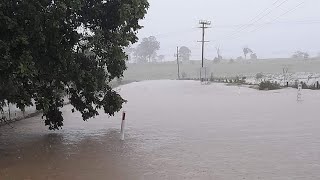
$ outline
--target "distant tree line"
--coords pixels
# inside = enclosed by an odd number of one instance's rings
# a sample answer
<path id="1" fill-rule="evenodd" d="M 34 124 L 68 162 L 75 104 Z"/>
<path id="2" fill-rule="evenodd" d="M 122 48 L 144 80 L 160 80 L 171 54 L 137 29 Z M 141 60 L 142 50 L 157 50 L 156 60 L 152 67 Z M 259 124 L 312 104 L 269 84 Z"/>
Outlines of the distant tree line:
<path id="1" fill-rule="evenodd" d="M 158 53 L 157 53 L 160 48 L 160 42 L 153 36 L 149 36 L 151 37 L 143 38 L 142 41 L 135 47 L 130 46 L 125 49 L 125 51 L 128 57 L 128 61 L 131 63 L 147 63 L 158 62 L 162 62 L 166 59 L 165 55 L 158 55 Z M 184 46 L 183 46 L 179 48 L 179 57 L 181 61 L 189 61 L 191 56 L 191 51 L 188 47 Z"/>
<path id="2" fill-rule="evenodd" d="M 292 58 L 299 59 L 308 59 L 310 57 L 309 53 L 300 51 L 296 51 L 292 56 Z"/>
<path id="3" fill-rule="evenodd" d="M 235 60 L 231 58 L 229 61 L 230 64 L 234 63 L 234 62 L 243 60 L 243 59 L 247 60 L 248 55 L 250 55 L 250 59 L 253 60 L 257 60 L 258 58 L 257 54 L 251 49 L 249 47 L 245 47 L 241 50 L 243 51 L 244 59 L 243 56 L 240 56 L 235 59 L 237 60 Z M 221 54 L 221 49 L 220 45 L 216 47 L 216 51 L 217 55 L 214 59 L 213 62 L 215 63 L 219 63 L 223 60 L 223 56 Z"/>
<path id="4" fill-rule="evenodd" d="M 125 51 L 128 57 L 129 62 L 134 63 L 142 63 L 161 62 L 165 61 L 166 57 L 165 55 L 158 55 L 157 53 L 160 48 L 160 42 L 154 36 L 150 36 L 150 37 L 143 38 L 141 42 L 135 47 L 130 46 L 125 49 Z M 242 47 L 243 56 L 240 56 L 235 59 L 230 58 L 229 63 L 231 64 L 237 62 L 235 61 L 250 60 L 258 60 L 258 57 L 256 53 L 252 49 L 248 47 L 244 47 L 243 49 Z M 179 57 L 181 62 L 185 62 L 190 61 L 192 51 L 186 46 L 183 46 L 179 48 Z M 217 56 L 212 60 L 216 64 L 222 62 L 223 59 L 221 47 L 222 46 L 218 45 L 215 48 Z M 300 59 L 307 59 L 310 57 L 309 53 L 301 51 L 296 51 L 291 57 L 291 58 Z M 320 57 L 320 53 L 319 52 L 318 57 Z"/>

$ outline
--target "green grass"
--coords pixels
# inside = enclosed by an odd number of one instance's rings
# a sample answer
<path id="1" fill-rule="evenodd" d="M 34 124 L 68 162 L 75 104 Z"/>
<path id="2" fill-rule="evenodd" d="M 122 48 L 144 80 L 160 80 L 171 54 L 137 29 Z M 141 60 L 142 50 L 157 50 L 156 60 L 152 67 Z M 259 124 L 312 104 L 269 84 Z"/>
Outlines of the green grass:
<path id="1" fill-rule="evenodd" d="M 302 60 L 290 59 L 268 59 L 264 60 L 248 61 L 236 62 L 232 64 L 225 62 L 219 64 L 215 64 L 211 61 L 206 61 L 205 65 L 208 69 L 208 77 L 212 72 L 215 77 L 224 77 L 247 76 L 254 76 L 258 73 L 262 72 L 268 74 L 282 73 L 282 67 L 289 67 L 289 73 L 302 72 L 311 72 L 320 73 L 320 58 L 317 59 Z M 164 63 L 134 64 L 128 64 L 128 70 L 124 74 L 124 80 L 147 80 L 170 79 L 177 79 L 177 66 L 175 62 L 166 62 Z M 188 63 L 184 63 L 180 65 L 180 73 L 186 73 L 188 78 L 199 78 L 200 66 L 201 66 L 200 61 L 192 61 Z"/>

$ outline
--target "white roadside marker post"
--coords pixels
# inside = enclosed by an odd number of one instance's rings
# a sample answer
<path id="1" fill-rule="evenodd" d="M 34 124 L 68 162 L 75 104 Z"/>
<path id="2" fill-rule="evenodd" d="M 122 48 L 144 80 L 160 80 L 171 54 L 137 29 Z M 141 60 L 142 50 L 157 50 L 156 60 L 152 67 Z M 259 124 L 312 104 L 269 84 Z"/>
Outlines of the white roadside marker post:
<path id="1" fill-rule="evenodd" d="M 302 89 L 302 85 L 303 84 L 299 83 L 298 88 L 297 101 L 297 102 L 301 102 L 302 100 L 302 91 L 301 93 Z"/>
<path id="2" fill-rule="evenodd" d="M 126 113 L 124 110 L 122 116 L 121 128 L 121 132 L 120 135 L 121 133 L 120 138 L 123 142 L 125 138 L 125 123 Z"/>

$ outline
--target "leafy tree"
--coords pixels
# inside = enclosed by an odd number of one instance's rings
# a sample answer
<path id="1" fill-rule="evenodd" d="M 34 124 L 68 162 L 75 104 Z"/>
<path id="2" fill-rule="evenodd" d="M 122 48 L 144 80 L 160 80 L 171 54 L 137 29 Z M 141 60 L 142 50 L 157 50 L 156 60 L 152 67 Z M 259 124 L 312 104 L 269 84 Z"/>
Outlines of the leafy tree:
<path id="1" fill-rule="evenodd" d="M 256 54 L 257 53 L 252 53 L 250 56 L 251 59 L 253 60 L 257 60 L 258 58 Z"/>
<path id="2" fill-rule="evenodd" d="M 153 53 L 150 59 L 150 62 L 157 62 L 158 60 L 158 56 L 156 51 L 155 53 Z"/>
<path id="3" fill-rule="evenodd" d="M 105 113 L 112 115 L 121 109 L 125 100 L 109 86 L 109 82 L 116 78 L 121 78 L 126 67 L 125 62 L 127 57 L 123 50 L 128 45 L 137 41 L 136 31 L 142 28 L 137 21 L 144 18 L 149 5 L 147 0 L 127 0 L 105 1 L 79 0 L 33 0 L 27 1 L 15 0 L 5 1 L 1 0 L 0 6 L 0 110 L 4 105 L 6 101 L 15 104 L 22 110 L 27 106 L 35 105 L 38 110 L 42 110 L 46 125 L 52 130 L 58 129 L 64 124 L 61 109 L 64 104 L 64 94 L 68 93 L 70 102 L 76 110 L 81 112 L 84 121 L 98 115 L 98 110 L 103 109 Z"/>
<path id="4" fill-rule="evenodd" d="M 141 43 L 137 46 L 135 53 L 136 58 L 141 62 L 151 62 L 154 57 L 156 57 L 156 53 L 160 48 L 160 44 L 154 36 L 151 36 L 147 38 L 143 38 Z"/>
<path id="5" fill-rule="evenodd" d="M 184 46 L 182 46 L 181 48 L 180 46 L 179 53 L 180 58 L 181 56 L 182 61 L 189 61 L 191 56 L 191 51 L 188 47 Z"/>
<path id="6" fill-rule="evenodd" d="M 220 46 L 221 45 L 216 46 L 216 49 L 217 57 L 213 60 L 219 63 L 219 61 L 220 63 L 223 58 L 221 55 L 221 51 Z"/>
<path id="7" fill-rule="evenodd" d="M 292 58 L 301 59 L 308 59 L 310 55 L 306 52 L 298 51 L 296 51 L 292 56 Z"/>
<path id="8" fill-rule="evenodd" d="M 158 57 L 158 61 L 161 62 L 163 62 L 165 58 L 165 56 L 163 55 L 159 55 Z"/>
<path id="9" fill-rule="evenodd" d="M 252 53 L 254 52 L 250 49 L 251 48 L 246 47 L 244 49 L 243 47 L 243 51 L 245 58 L 246 60 L 247 58 L 247 54 Z"/>

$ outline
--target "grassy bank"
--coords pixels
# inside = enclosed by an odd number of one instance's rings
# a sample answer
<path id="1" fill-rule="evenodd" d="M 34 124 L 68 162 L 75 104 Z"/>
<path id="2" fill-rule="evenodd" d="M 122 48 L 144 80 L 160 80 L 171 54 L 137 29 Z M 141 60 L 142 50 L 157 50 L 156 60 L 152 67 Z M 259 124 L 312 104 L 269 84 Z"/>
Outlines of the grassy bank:
<path id="1" fill-rule="evenodd" d="M 289 59 L 271 59 L 250 61 L 246 61 L 236 62 L 231 64 L 227 61 L 215 65 L 212 61 L 206 61 L 205 65 L 208 69 L 209 77 L 212 72 L 215 77 L 222 77 L 249 76 L 255 76 L 256 74 L 261 72 L 266 74 L 281 73 L 284 67 L 288 67 L 290 73 L 301 72 L 309 72 L 320 73 L 320 58 L 316 59 L 303 60 Z M 169 79 L 177 79 L 177 66 L 175 62 L 166 62 L 164 63 L 136 64 L 128 64 L 128 70 L 124 74 L 124 81 L 137 80 L 146 80 Z M 180 73 L 188 78 L 198 78 L 201 65 L 199 61 L 193 61 L 186 63 L 182 63 L 180 66 Z"/>

